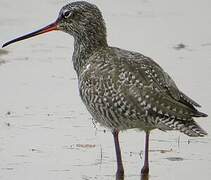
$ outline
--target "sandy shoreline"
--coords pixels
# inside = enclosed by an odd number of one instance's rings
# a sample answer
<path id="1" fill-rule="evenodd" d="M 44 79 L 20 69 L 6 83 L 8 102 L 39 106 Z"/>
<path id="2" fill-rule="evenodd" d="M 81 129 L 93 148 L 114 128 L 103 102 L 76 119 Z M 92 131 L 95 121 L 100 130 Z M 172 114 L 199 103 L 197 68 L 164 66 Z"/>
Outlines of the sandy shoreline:
<path id="1" fill-rule="evenodd" d="M 44 180 L 48 179 L 55 180 L 75 180 L 79 179 L 90 180 L 112 180 L 115 176 L 115 156 L 112 137 L 109 131 L 104 132 L 104 128 L 98 126 L 94 127 L 90 116 L 81 101 L 78 94 L 76 75 L 73 68 L 71 60 L 73 48 L 73 38 L 63 33 L 49 33 L 49 34 L 18 43 L 0 51 L 0 82 L 1 86 L 0 103 L 0 180 Z M 202 111 L 211 114 L 211 82 L 210 78 L 211 60 L 211 44 L 210 1 L 206 0 L 194 2 L 190 0 L 183 0 L 172 1 L 162 0 L 152 1 L 148 0 L 120 1 L 104 0 L 100 1 L 89 1 L 95 3 L 101 8 L 107 24 L 109 41 L 111 45 L 140 52 L 155 59 L 175 80 L 180 88 L 203 106 Z M 150 180 L 202 179 L 207 180 L 211 177 L 211 140 L 210 135 L 204 138 L 190 138 L 177 132 L 165 133 L 155 130 L 151 136 L 150 161 L 151 165 Z M 1 0 L 0 13 L 0 44 L 15 37 L 37 29 L 47 24 L 55 19 L 59 10 L 66 2 L 53 0 L 44 1 L 29 1 L 23 0 L 16 4 L 10 1 Z M 121 133 L 120 137 L 126 174 L 125 180 L 138 180 L 141 166 L 143 162 L 142 157 L 144 134 L 136 131 L 132 130 Z M 197 121 L 210 133 L 211 125 L 209 118 Z M 180 48 L 181 44 L 185 45 Z"/>

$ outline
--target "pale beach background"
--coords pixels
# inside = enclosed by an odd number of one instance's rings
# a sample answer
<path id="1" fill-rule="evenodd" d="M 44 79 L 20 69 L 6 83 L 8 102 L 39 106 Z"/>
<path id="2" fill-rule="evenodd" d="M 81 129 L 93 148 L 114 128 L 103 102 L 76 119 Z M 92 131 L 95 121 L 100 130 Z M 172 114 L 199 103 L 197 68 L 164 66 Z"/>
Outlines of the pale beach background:
<path id="1" fill-rule="evenodd" d="M 73 49 L 73 37 L 61 32 L 53 32 L 44 35 L 14 44 L 4 49 L 0 49 L 0 180 L 114 180 L 116 168 L 114 146 L 111 132 L 93 124 L 90 116 L 80 99 L 77 87 L 77 81 L 71 60 Z M 110 45 L 140 52 L 156 60 L 173 78 L 183 91 L 202 105 L 201 111 L 211 114 L 211 0 L 205 0 L 124 0 L 96 0 L 91 2 L 96 4 L 101 10 L 107 23 L 108 38 Z M 209 180 L 211 176 L 211 139 L 210 135 L 204 138 L 190 138 L 178 132 L 172 132 L 166 133 L 156 130 L 151 133 L 150 150 L 150 180 Z M 55 20 L 61 7 L 71 1 L 57 0 L 22 0 L 16 1 L 0 0 L 0 44 L 16 37 L 35 30 L 44 26 Z M 125 169 L 125 180 L 137 180 L 143 163 L 144 133 L 130 130 L 120 134 L 120 139 Z M 211 134 L 211 124 L 210 117 L 198 119 L 201 126 Z"/>

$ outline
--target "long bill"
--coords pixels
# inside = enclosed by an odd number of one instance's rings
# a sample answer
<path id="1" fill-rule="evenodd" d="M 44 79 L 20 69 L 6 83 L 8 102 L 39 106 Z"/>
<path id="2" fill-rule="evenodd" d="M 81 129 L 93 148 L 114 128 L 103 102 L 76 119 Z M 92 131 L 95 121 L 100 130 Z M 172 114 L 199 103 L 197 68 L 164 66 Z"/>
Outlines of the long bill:
<path id="1" fill-rule="evenodd" d="M 31 37 L 39 35 L 45 33 L 55 30 L 58 30 L 58 26 L 56 25 L 58 25 L 58 21 L 53 22 L 55 23 L 51 23 L 51 24 L 40 29 L 31 33 L 25 35 L 14 39 L 10 41 L 9 41 L 2 45 L 2 49 L 3 48 L 13 43 L 26 39 L 31 38 Z"/>

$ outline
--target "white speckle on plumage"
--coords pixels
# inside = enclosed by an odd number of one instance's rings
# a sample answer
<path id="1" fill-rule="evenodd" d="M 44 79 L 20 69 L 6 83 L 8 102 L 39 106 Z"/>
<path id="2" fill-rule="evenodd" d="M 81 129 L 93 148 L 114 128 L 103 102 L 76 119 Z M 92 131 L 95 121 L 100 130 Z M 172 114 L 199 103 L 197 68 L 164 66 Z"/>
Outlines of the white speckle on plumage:
<path id="1" fill-rule="evenodd" d="M 176 108 L 171 109 L 175 112 L 177 111 Z"/>
<path id="2" fill-rule="evenodd" d="M 166 107 L 169 111 L 171 107 L 169 106 Z"/>
<path id="3" fill-rule="evenodd" d="M 140 102 L 143 100 L 141 99 L 143 98 L 139 97 L 138 100 Z"/>
<path id="4" fill-rule="evenodd" d="M 150 109 L 152 107 L 150 103 L 148 105 L 147 103 L 146 109 Z"/>
<path id="5" fill-rule="evenodd" d="M 164 113 L 160 110 L 159 109 L 158 114 L 162 115 Z"/>
<path id="6" fill-rule="evenodd" d="M 146 95 L 145 98 L 148 99 L 149 97 L 149 95 Z"/>
<path id="7" fill-rule="evenodd" d="M 155 111 L 156 113 L 157 109 L 156 107 L 155 107 L 153 107 L 153 111 Z"/>
<path id="8" fill-rule="evenodd" d="M 145 106 L 146 105 L 146 101 L 144 99 L 140 104 L 141 106 Z"/>
<path id="9" fill-rule="evenodd" d="M 167 113 L 163 114 L 168 117 L 169 117 L 169 114 Z"/>

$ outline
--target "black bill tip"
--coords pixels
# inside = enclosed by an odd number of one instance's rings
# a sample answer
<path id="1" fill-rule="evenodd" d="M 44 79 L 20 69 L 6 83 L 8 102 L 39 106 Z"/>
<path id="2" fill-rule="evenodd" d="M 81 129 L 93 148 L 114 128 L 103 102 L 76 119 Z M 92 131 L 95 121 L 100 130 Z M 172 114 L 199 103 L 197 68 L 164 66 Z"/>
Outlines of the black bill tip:
<path id="1" fill-rule="evenodd" d="M 2 46 L 2 48 L 3 48 L 9 45 L 10 43 L 8 41 L 6 44 L 5 42 Z"/>

